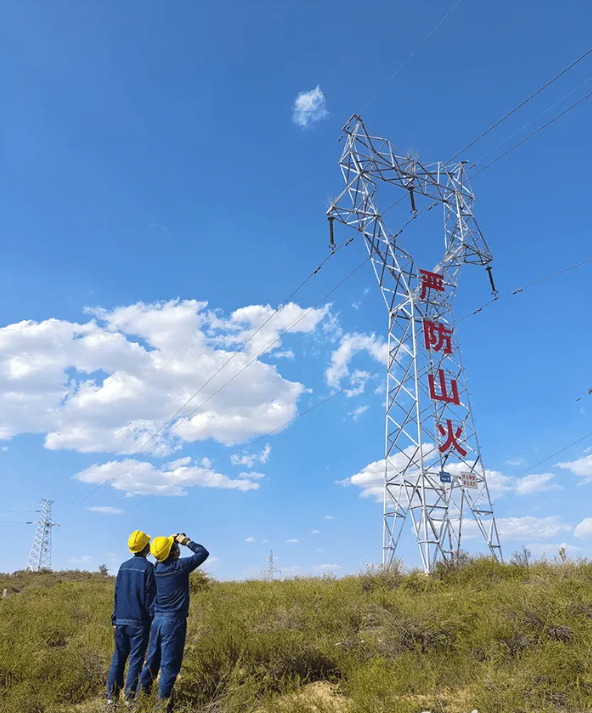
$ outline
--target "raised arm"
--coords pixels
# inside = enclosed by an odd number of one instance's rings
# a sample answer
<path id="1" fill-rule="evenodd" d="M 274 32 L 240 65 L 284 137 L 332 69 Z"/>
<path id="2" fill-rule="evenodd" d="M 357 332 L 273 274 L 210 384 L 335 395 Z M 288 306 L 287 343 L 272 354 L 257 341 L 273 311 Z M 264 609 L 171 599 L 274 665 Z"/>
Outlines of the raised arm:
<path id="1" fill-rule="evenodd" d="M 203 546 L 192 541 L 184 534 L 175 535 L 178 543 L 188 547 L 194 554 L 189 557 L 182 558 L 178 561 L 184 571 L 191 572 L 198 568 L 209 556 L 209 552 Z"/>

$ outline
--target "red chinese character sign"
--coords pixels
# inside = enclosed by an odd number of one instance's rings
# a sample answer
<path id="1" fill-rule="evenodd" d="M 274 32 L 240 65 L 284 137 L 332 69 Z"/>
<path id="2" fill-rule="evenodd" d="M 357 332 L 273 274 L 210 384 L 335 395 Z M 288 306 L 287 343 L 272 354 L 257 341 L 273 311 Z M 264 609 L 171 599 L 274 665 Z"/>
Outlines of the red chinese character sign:
<path id="1" fill-rule="evenodd" d="M 420 269 L 421 281 L 421 291 L 420 300 L 425 300 L 429 290 L 434 290 L 439 292 L 443 292 L 445 291 L 443 275 L 436 273 Z"/>
<path id="2" fill-rule="evenodd" d="M 452 355 L 452 339 L 453 331 L 447 327 L 445 323 L 424 319 L 423 324 L 424 343 L 425 349 L 429 352 L 441 353 L 443 355 Z M 433 401 L 460 406 L 458 383 L 456 379 L 452 378 L 447 379 L 443 369 L 437 369 L 437 377 L 431 373 L 427 375 L 430 397 Z M 464 428 L 460 425 L 454 428 L 451 419 L 445 419 L 445 426 L 441 422 L 437 424 L 437 430 L 443 439 L 439 447 L 440 453 L 448 453 L 455 452 L 462 457 L 466 456 L 468 451 L 461 445 L 460 441 Z M 421 280 L 421 287 L 420 300 L 426 299 L 430 288 L 439 292 L 445 292 L 443 277 L 437 273 L 420 270 Z"/>
<path id="3" fill-rule="evenodd" d="M 452 330 L 446 328 L 445 324 L 424 319 L 423 323 L 425 348 L 429 351 L 442 352 L 445 354 L 452 354 L 452 349 L 451 341 L 452 335 Z"/>

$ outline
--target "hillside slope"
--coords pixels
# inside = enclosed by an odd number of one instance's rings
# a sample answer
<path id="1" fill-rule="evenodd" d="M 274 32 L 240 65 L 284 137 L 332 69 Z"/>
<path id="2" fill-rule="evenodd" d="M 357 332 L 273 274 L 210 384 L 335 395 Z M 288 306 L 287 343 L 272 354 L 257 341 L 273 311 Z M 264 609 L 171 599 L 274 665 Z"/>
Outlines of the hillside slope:
<path id="1" fill-rule="evenodd" d="M 271 582 L 215 583 L 201 576 L 195 578 L 185 662 L 177 686 L 181 710 L 218 712 L 349 713 L 445 713 L 529 713 L 542 710 L 575 713 L 592 710 L 592 562 L 538 563 L 529 567 L 499 564 L 480 558 L 457 568 L 442 569 L 435 575 L 387 573 L 335 579 L 315 578 Z M 94 573 L 56 573 L 0 575 L 0 587 L 10 591 L 0 602 L 0 713 L 61 713 L 67 711 L 99 711 L 112 649 L 111 615 L 113 580 Z M 150 701 L 141 710 L 152 710 Z"/>

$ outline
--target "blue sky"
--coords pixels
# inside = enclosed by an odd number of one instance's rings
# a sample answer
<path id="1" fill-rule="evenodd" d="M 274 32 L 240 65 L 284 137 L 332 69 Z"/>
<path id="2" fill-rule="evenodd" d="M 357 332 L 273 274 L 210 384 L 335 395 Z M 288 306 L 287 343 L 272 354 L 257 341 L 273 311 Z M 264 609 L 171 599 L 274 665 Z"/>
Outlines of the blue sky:
<path id="1" fill-rule="evenodd" d="M 592 9 L 581 2 L 462 2 L 375 99 L 377 92 L 445 15 L 452 3 L 307 2 L 131 3 L 14 2 L 3 3 L 1 29 L 2 121 L 0 308 L 2 379 L 0 530 L 13 544 L 0 569 L 18 569 L 25 564 L 34 528 L 24 524 L 41 497 L 55 499 L 54 567 L 114 568 L 125 555 L 127 534 L 139 527 L 153 536 L 183 530 L 210 549 L 210 570 L 221 578 L 255 576 L 271 547 L 284 574 L 355 571 L 380 558 L 382 507 L 358 485 L 383 456 L 383 373 L 370 380 L 362 394 L 338 396 L 280 432 L 235 452 L 350 383 L 356 372 L 380 367 L 387 318 L 370 265 L 366 265 L 315 310 L 308 311 L 366 257 L 359 240 L 335 255 L 251 343 L 251 357 L 237 357 L 193 403 L 194 408 L 299 317 L 302 321 L 172 436 L 126 461 L 218 367 L 327 255 L 326 201 L 341 190 L 339 130 L 354 111 L 400 148 L 429 161 L 445 160 L 587 49 Z M 506 556 L 523 544 L 552 556 L 563 542 L 571 554 L 592 555 L 592 435 L 541 465 L 535 464 L 592 430 L 590 302 L 591 263 L 492 305 L 458 326 L 486 469 L 490 470 Z M 501 293 L 592 256 L 589 210 L 592 102 L 586 102 L 474 180 L 476 217 L 494 255 L 494 274 Z M 590 90 L 590 56 L 463 156 L 471 164 L 534 118 L 509 146 Z M 484 270 L 465 268 L 455 310 L 462 317 L 490 298 Z M 437 250 L 443 226 L 431 218 L 413 229 L 419 255 Z M 305 126 L 295 120 L 295 101 L 304 92 L 314 110 Z M 408 564 L 418 563 L 416 547 L 409 533 L 401 550 Z"/>

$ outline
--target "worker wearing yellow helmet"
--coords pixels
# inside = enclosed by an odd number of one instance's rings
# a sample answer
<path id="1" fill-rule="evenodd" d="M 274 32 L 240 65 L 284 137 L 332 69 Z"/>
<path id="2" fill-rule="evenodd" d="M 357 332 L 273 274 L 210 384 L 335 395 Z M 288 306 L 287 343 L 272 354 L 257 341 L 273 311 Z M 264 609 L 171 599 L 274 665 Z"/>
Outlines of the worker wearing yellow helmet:
<path id="1" fill-rule="evenodd" d="M 128 538 L 128 548 L 133 556 L 120 566 L 116 579 L 112 623 L 114 630 L 115 647 L 108 678 L 106 699 L 108 707 L 115 707 L 120 693 L 123 687 L 125 666 L 129 657 L 129 666 L 125 689 L 126 703 L 131 703 L 135 697 L 149 640 L 150 625 L 152 620 L 156 586 L 154 575 L 154 566 L 146 560 L 150 550 L 150 536 L 139 530 L 135 530 Z"/>
<path id="2" fill-rule="evenodd" d="M 150 644 L 146 664 L 141 674 L 140 689 L 148 694 L 160 670 L 158 700 L 167 701 L 167 710 L 172 710 L 173 702 L 173 687 L 181 667 L 186 636 L 186 624 L 189 608 L 189 575 L 208 558 L 209 552 L 202 546 L 192 541 L 183 532 L 167 537 L 155 537 L 151 545 L 151 553 L 157 561 L 154 571 L 157 591 L 154 609 L 154 616 L 150 633 Z M 192 556 L 181 558 L 179 544 L 187 547 L 193 552 Z"/>

